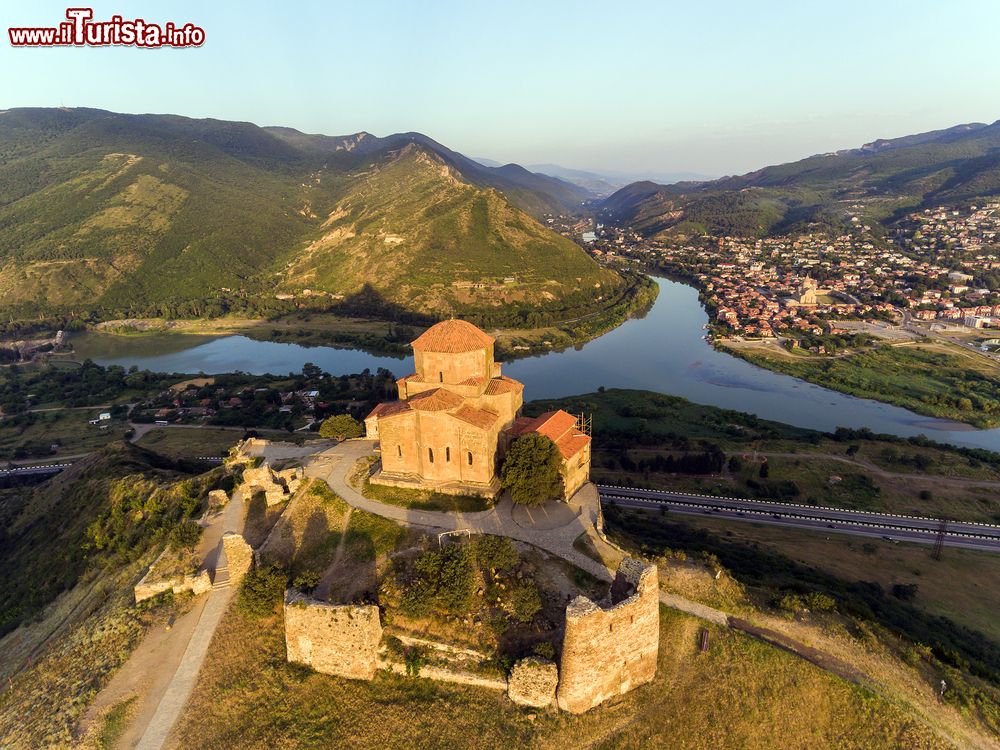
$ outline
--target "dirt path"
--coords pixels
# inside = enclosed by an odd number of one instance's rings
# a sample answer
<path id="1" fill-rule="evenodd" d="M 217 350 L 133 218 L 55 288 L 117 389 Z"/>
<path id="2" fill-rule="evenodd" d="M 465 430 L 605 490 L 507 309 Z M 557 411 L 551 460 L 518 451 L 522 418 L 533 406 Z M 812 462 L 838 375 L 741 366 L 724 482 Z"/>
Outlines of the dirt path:
<path id="1" fill-rule="evenodd" d="M 128 660 L 96 698 L 82 722 L 84 730 L 111 707 L 132 697 L 137 699 L 134 714 L 116 747 L 154 749 L 162 746 L 189 696 L 215 630 L 230 601 L 234 588 L 226 587 L 212 590 L 194 600 L 191 608 L 170 624 L 169 628 L 159 627 L 150 630 Z M 204 529 L 198 551 L 204 569 L 208 569 L 214 581 L 225 570 L 226 562 L 221 543 L 222 535 L 228 530 L 239 531 L 243 528 L 244 504 L 241 494 L 237 493 L 224 509 L 203 519 Z"/>

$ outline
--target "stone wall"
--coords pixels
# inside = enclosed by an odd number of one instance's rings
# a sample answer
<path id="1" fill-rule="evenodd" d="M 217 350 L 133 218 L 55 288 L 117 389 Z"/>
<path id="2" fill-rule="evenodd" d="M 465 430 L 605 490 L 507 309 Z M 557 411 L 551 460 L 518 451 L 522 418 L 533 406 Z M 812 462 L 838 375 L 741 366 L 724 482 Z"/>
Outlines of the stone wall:
<path id="1" fill-rule="evenodd" d="M 253 562 L 253 550 L 241 534 L 230 531 L 223 535 L 222 542 L 227 562 L 227 569 L 229 578 L 234 584 L 238 583 L 250 568 Z"/>
<path id="2" fill-rule="evenodd" d="M 656 566 L 626 557 L 620 565 L 611 589 L 611 602 L 606 608 L 580 595 L 567 606 L 565 631 L 560 662 L 557 697 L 559 708 L 572 713 L 581 713 L 653 679 L 656 671 L 659 642 L 659 592 Z"/>
<path id="3" fill-rule="evenodd" d="M 268 464 L 264 464 L 255 468 L 245 468 L 243 474 L 243 489 L 245 497 L 251 498 L 258 492 L 263 492 L 268 506 L 282 502 L 290 496 L 284 481 L 277 478 Z"/>
<path id="4" fill-rule="evenodd" d="M 289 591 L 286 595 L 284 610 L 285 620 L 285 640 L 288 661 L 307 665 L 319 672 L 348 678 L 371 680 L 379 665 L 379 648 L 382 632 L 378 607 L 373 605 L 335 605 L 311 599 L 297 592 Z"/>
<path id="5" fill-rule="evenodd" d="M 212 583 L 207 570 L 203 570 L 196 574 L 189 574 L 172 578 L 149 581 L 149 572 L 134 588 L 134 595 L 136 603 L 155 596 L 168 590 L 178 593 L 189 591 L 196 595 L 211 589 Z"/>
<path id="6" fill-rule="evenodd" d="M 535 657 L 528 657 L 515 663 L 510 673 L 508 681 L 508 696 L 515 704 L 539 708 L 543 708 L 552 704 L 555 699 L 559 678 L 557 666 L 553 662 Z"/>

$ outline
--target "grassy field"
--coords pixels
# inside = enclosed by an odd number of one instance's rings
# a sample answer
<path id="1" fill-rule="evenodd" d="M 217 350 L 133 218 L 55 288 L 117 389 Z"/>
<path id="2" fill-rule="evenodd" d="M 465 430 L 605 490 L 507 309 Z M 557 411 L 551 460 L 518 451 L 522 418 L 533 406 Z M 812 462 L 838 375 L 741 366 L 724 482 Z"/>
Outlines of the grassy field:
<path id="1" fill-rule="evenodd" d="M 727 350 L 760 366 L 781 372 L 836 390 L 901 406 L 921 414 L 968 423 L 981 428 L 1000 426 L 1000 367 L 982 357 L 953 345 L 938 343 L 922 343 L 910 345 L 882 346 L 848 356 L 835 358 L 813 357 L 791 358 L 760 349 Z"/>
<path id="2" fill-rule="evenodd" d="M 765 420 L 750 415 L 692 403 L 674 396 L 618 389 L 557 400 L 532 402 L 526 406 L 526 413 L 535 414 L 554 408 L 593 415 L 594 440 L 592 477 L 595 481 L 708 494 L 782 499 L 794 502 L 990 522 L 1000 521 L 1000 458 L 993 454 L 955 450 L 921 441 L 889 440 L 870 435 L 852 434 L 838 437 Z M 655 470 L 655 459 L 704 453 L 708 446 L 726 454 L 721 470 L 706 475 Z M 760 478 L 760 466 L 766 460 L 768 477 Z"/>
<path id="3" fill-rule="evenodd" d="M 106 429 L 88 423 L 102 410 L 94 408 L 38 412 L 0 421 L 0 459 L 19 459 L 23 458 L 58 459 L 60 455 L 72 455 L 91 452 L 123 438 L 128 426 L 120 420 L 110 420 Z M 50 450 L 53 444 L 59 445 L 55 454 Z"/>
<path id="4" fill-rule="evenodd" d="M 230 448 L 243 438 L 243 430 L 230 430 L 207 427 L 191 428 L 167 427 L 152 430 L 137 441 L 137 445 L 173 458 L 195 458 L 203 456 L 215 457 L 227 455 Z"/>
<path id="5" fill-rule="evenodd" d="M 1000 622 L 994 614 L 1000 610 L 1000 588 L 993 584 L 1000 576 L 1000 555 L 957 548 L 946 548 L 940 560 L 934 560 L 927 545 L 889 543 L 878 539 L 860 539 L 847 536 L 695 516 L 679 516 L 674 520 L 691 528 L 705 530 L 725 537 L 727 541 L 766 548 L 801 563 L 827 572 L 841 579 L 875 581 L 887 592 L 896 584 L 916 584 L 918 588 L 913 603 L 920 608 L 981 632 L 1000 643 Z"/>

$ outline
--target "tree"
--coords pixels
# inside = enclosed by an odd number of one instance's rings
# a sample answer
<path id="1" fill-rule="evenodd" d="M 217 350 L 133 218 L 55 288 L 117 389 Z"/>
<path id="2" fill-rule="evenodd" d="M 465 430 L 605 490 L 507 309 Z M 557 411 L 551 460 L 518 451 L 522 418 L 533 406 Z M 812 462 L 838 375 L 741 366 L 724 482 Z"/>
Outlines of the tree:
<path id="1" fill-rule="evenodd" d="M 510 492 L 512 499 L 515 503 L 527 505 L 541 505 L 550 500 L 562 497 L 563 491 L 563 483 L 561 473 L 562 459 L 558 448 L 552 440 L 538 433 L 528 433 L 515 440 L 506 455 L 501 472 L 501 485 Z"/>
<path id="2" fill-rule="evenodd" d="M 768 478 L 769 474 L 769 463 L 765 460 L 761 465 L 758 473 L 760 478 Z"/>
<path id="3" fill-rule="evenodd" d="M 361 424 L 348 413 L 328 417 L 322 424 L 319 430 L 320 436 L 327 438 L 334 438 L 341 440 L 348 438 L 360 437 L 363 433 L 363 429 Z"/>

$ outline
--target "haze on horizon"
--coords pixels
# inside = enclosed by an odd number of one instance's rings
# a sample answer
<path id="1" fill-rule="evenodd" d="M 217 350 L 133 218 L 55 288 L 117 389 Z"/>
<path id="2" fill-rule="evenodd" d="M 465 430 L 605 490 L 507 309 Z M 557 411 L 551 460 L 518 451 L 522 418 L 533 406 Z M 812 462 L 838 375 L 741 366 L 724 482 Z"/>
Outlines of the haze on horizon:
<path id="1" fill-rule="evenodd" d="M 126 112 L 152 112 L 248 121 L 337 136 L 362 130 L 381 135 L 414 129 L 470 156 L 522 163 L 553 163 L 572 168 L 625 172 L 733 174 L 886 138 L 1000 118 L 1000 105 L 990 100 L 1000 76 L 1000 59 L 992 54 L 1000 7 L 991 0 L 958 0 L 945 6 L 931 2 L 750 3 L 716 0 L 698 4 L 645 1 L 614 8 L 594 2 L 505 3 L 441 1 L 428 8 L 407 2 L 301 3 L 294 15 L 265 0 L 205 5 L 185 0 L 166 5 L 152 2 L 106 3 L 94 7 L 96 21 L 116 14 L 156 21 L 194 22 L 206 29 L 206 45 L 196 50 L 142 50 L 131 48 L 17 49 L 0 44 L 0 65 L 8 72 L 0 106 L 87 106 Z M 54 25 L 65 18 L 65 2 L 7 2 L 1 17 L 5 27 Z"/>

